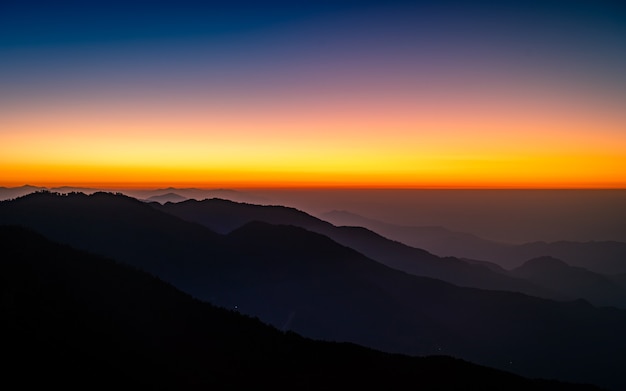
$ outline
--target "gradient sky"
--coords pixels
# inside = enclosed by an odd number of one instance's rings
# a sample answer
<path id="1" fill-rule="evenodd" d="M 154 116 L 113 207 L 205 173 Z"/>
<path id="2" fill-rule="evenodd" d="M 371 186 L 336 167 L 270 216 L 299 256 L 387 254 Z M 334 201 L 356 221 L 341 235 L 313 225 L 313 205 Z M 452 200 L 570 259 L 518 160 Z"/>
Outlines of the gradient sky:
<path id="1" fill-rule="evenodd" d="M 626 4 L 606 1 L 368 1 L 202 2 L 118 2 L 112 1 L 40 2 L 3 0 L 0 4 L 0 186 L 41 185 L 244 187 L 303 186 L 400 187 L 626 187 Z"/>

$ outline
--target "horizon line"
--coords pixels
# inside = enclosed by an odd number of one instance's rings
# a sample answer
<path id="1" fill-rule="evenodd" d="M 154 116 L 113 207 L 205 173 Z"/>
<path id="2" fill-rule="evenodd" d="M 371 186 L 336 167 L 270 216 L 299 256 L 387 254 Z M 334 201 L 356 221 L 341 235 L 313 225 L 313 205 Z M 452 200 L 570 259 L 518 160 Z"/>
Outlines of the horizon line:
<path id="1" fill-rule="evenodd" d="M 602 187 L 588 186 L 505 186 L 484 186 L 480 185 L 470 186 L 466 185 L 434 186 L 424 185 L 420 186 L 364 185 L 317 185 L 265 186 L 255 185 L 233 186 L 193 184 L 157 184 L 147 185 L 123 183 L 114 184 L 106 183 L 102 184 L 88 183 L 52 184 L 35 184 L 31 182 L 20 185 L 0 184 L 0 188 L 11 189 L 17 189 L 25 187 L 31 187 L 44 188 L 48 190 L 64 188 L 79 188 L 93 190 L 117 191 L 122 190 L 183 190 L 190 189 L 211 191 L 236 190 L 294 191 L 299 190 L 308 191 L 323 190 L 406 190 L 626 190 L 626 186 L 606 186 Z"/>

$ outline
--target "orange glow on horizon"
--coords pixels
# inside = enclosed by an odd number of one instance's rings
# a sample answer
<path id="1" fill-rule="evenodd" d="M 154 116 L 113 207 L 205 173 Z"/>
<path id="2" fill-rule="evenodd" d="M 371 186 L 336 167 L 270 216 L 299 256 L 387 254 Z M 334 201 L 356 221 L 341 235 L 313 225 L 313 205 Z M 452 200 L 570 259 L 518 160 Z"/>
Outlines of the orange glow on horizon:
<path id="1" fill-rule="evenodd" d="M 143 189 L 168 187 L 223 188 L 249 189 L 256 188 L 294 189 L 319 188 L 440 188 L 485 189 L 494 188 L 513 189 L 517 188 L 526 189 L 536 188 L 593 189 L 626 188 L 626 182 L 615 181 L 610 172 L 603 175 L 598 175 L 595 168 L 583 159 L 573 168 L 576 174 L 564 175 L 558 165 L 551 170 L 545 170 L 541 177 L 519 169 L 515 172 L 507 171 L 507 165 L 489 171 L 483 168 L 485 162 L 476 162 L 473 168 L 471 164 L 463 163 L 464 171 L 452 168 L 446 169 L 445 165 L 441 165 L 437 170 L 414 173 L 388 172 L 371 173 L 365 172 L 311 172 L 304 174 L 300 172 L 253 172 L 229 170 L 219 171 L 187 170 L 183 168 L 175 170 L 164 167 L 140 167 L 56 166 L 42 171 L 39 166 L 17 167 L 9 171 L 11 175 L 3 175 L 3 181 L 0 186 L 20 186 L 26 184 L 49 187 L 70 186 L 107 189 Z M 532 163 L 539 167 L 549 163 L 549 158 Z M 618 167 L 626 167 L 626 160 L 610 163 Z"/>
<path id="2" fill-rule="evenodd" d="M 20 186 L 26 183 L 44 186 L 81 186 L 105 188 L 202 187 L 259 188 L 626 188 L 626 136 L 623 130 L 626 114 L 617 107 L 549 96 L 547 92 L 539 99 L 523 88 L 516 95 L 503 100 L 492 94 L 443 94 L 430 100 L 421 95 L 407 96 L 400 91 L 387 101 L 371 94 L 349 96 L 325 94 L 291 100 L 280 95 L 252 101 L 243 106 L 229 103 L 213 106 L 199 98 L 197 103 L 173 103 L 151 98 L 127 100 L 103 97 L 101 101 L 64 98 L 52 103 L 0 108 L 0 186 Z"/>

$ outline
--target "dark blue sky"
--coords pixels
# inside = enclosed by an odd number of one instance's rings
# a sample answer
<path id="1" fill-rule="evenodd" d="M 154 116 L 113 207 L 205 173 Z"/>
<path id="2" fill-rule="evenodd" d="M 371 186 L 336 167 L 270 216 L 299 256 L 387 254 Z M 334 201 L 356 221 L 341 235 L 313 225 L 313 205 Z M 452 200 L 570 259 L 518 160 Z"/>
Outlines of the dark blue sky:
<path id="1" fill-rule="evenodd" d="M 111 1 L 41 2 L 8 0 L 0 3 L 0 51 L 6 72 L 10 70 L 16 50 L 42 51 L 41 56 L 47 58 L 54 57 L 53 49 L 62 57 L 73 54 L 82 55 L 81 50 L 110 51 L 131 46 L 134 51 L 153 48 L 176 52 L 173 48 L 202 43 L 217 51 L 258 51 L 254 58 L 262 61 L 264 56 L 310 56 L 332 58 L 339 55 L 372 58 L 385 56 L 394 61 L 416 61 L 421 56 L 446 56 L 452 61 L 467 61 L 471 64 L 474 58 L 488 58 L 504 67 L 516 63 L 531 67 L 549 69 L 554 68 L 623 84 L 626 64 L 626 6 L 623 2 L 595 1 L 417 1 L 240 1 L 208 2 Z M 238 66 L 236 56 L 231 65 Z"/>

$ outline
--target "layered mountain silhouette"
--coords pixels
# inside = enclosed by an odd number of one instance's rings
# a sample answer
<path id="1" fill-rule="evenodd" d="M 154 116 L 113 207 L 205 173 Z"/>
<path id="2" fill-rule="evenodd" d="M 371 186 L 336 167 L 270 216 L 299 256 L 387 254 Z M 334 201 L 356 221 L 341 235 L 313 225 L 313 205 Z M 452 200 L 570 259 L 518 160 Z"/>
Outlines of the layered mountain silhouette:
<path id="1" fill-rule="evenodd" d="M 178 202 L 188 199 L 222 198 L 239 202 L 268 203 L 268 199 L 258 194 L 230 189 L 225 189 L 219 188 L 215 189 L 183 188 L 168 187 L 168 188 L 148 190 L 144 189 L 118 189 L 117 191 L 137 199 L 161 202 Z M 76 192 L 90 194 L 105 191 L 97 188 L 75 187 L 71 186 L 52 187 L 50 188 L 28 185 L 17 187 L 0 187 L 0 201 L 16 198 L 36 192 L 43 191 L 65 194 Z"/>
<path id="2" fill-rule="evenodd" d="M 126 196 L 100 193 L 93 195 L 37 193 L 0 204 L 0 224 L 19 224 L 38 231 L 53 240 L 118 260 L 144 270 L 198 298 L 257 317 L 285 331 L 290 330 L 319 339 L 354 342 L 389 352 L 421 355 L 444 354 L 528 376 L 591 383 L 620 389 L 626 387 L 621 371 L 626 358 L 626 311 L 595 307 L 584 301 L 560 302 L 536 298 L 517 293 L 462 288 L 439 280 L 411 275 L 385 266 L 325 236 L 299 227 L 251 222 L 225 235 L 213 231 L 201 224 L 186 221 L 164 212 L 155 204 L 147 204 Z"/>
<path id="3" fill-rule="evenodd" d="M 399 241 L 408 245 L 426 249 L 431 252 L 443 256 L 454 256 L 493 262 L 507 269 L 519 267 L 527 260 L 544 256 L 549 256 L 564 260 L 568 265 L 585 268 L 596 273 L 611 274 L 626 273 L 626 243 L 613 241 L 601 241 L 579 242 L 566 241 L 552 242 L 535 242 L 518 245 L 497 242 L 484 239 L 471 234 L 451 231 L 441 227 L 423 227 L 394 225 L 367 218 L 345 211 L 333 211 L 320 215 L 323 219 L 338 225 L 354 225 L 366 227 L 386 237 Z"/>
<path id="4" fill-rule="evenodd" d="M 312 341 L 291 333 L 283 333 L 254 319 L 198 301 L 160 280 L 133 268 L 52 242 L 37 234 L 19 227 L 0 226 L 0 246 L 3 250 L 0 266 L 1 310 L 3 317 L 0 329 L 3 340 L 3 382 L 17 384 L 21 387 L 37 386 L 44 378 L 47 386 L 74 389 L 103 389 L 122 385 L 155 389 L 239 389 L 243 388 L 316 389 L 334 386 L 404 389 L 461 389 L 469 387 L 497 390 L 590 390 L 594 387 L 525 378 L 444 356 L 417 358 L 382 353 L 354 345 Z"/>
<path id="5" fill-rule="evenodd" d="M 143 200 L 155 197 L 162 197 L 168 194 L 175 194 L 188 199 L 195 199 L 200 200 L 210 198 L 218 198 L 231 200 L 241 202 L 264 203 L 268 201 L 265 197 L 255 194 L 251 192 L 220 188 L 214 189 L 186 188 L 181 188 L 170 187 L 166 188 L 152 190 L 140 189 L 130 189 L 122 190 L 123 193 L 132 197 Z M 175 202 L 183 201 L 179 199 L 170 200 L 157 198 L 152 200 L 163 203 L 168 201 Z"/>
<path id="6" fill-rule="evenodd" d="M 611 275 L 616 274 L 626 273 L 626 243 L 613 241 L 600 241 L 582 242 L 561 241 L 557 242 L 537 242 L 529 243 L 518 246 L 509 253 L 505 253 L 502 257 L 510 257 L 511 260 L 516 261 L 523 259 L 529 259 L 542 256 L 549 256 L 561 259 L 572 266 L 584 268 L 597 273 L 607 274 Z"/>
<path id="7" fill-rule="evenodd" d="M 98 189 L 82 187 L 65 186 L 61 186 L 59 187 L 55 187 L 48 189 L 51 192 L 64 194 L 80 192 L 81 193 L 88 194 L 92 194 L 101 190 Z"/>
<path id="8" fill-rule="evenodd" d="M 441 258 L 421 249 L 411 247 L 399 242 L 393 241 L 362 227 L 338 227 L 296 209 L 282 206 L 266 206 L 234 202 L 220 199 L 207 199 L 202 201 L 190 200 L 175 204 L 155 205 L 156 208 L 192 222 L 197 222 L 217 232 L 227 233 L 249 222 L 261 221 L 273 224 L 293 225 L 328 236 L 340 244 L 353 248 L 370 258 L 393 268 L 415 275 L 436 278 L 459 285 L 489 289 L 512 290 L 549 298 L 566 298 L 547 288 L 537 286 L 524 280 L 503 274 L 481 265 L 472 264 L 453 257 Z"/>
<path id="9" fill-rule="evenodd" d="M 351 212 L 334 210 L 320 215 L 319 217 L 338 226 L 358 226 L 365 227 L 386 237 L 418 248 L 422 248 L 441 256 L 453 256 L 485 260 L 491 260 L 491 257 L 479 256 L 489 252 L 503 251 L 508 248 L 509 244 L 484 239 L 470 233 L 453 231 L 441 226 L 408 226 L 392 224 L 365 217 Z"/>
<path id="10" fill-rule="evenodd" d="M 596 304 L 617 306 L 622 308 L 626 307 L 626 286 L 604 275 L 592 272 L 583 268 L 570 266 L 563 261 L 548 256 L 531 259 L 512 271 L 512 274 L 529 280 L 539 285 L 549 287 L 571 297 L 583 297 Z"/>
<path id="11" fill-rule="evenodd" d="M 146 201 L 163 203 L 170 202 L 174 203 L 184 201 L 188 199 L 176 193 L 164 193 L 166 194 L 155 195 L 150 197 L 146 199 Z"/>
<path id="12" fill-rule="evenodd" d="M 618 242 L 589 242 L 585 243 L 567 242 L 556 242 L 552 243 L 538 242 L 521 245 L 511 245 L 485 240 L 470 234 L 450 231 L 441 227 L 421 227 L 399 226 L 384 223 L 344 211 L 334 211 L 321 215 L 338 224 L 362 224 L 378 232 L 405 243 L 419 244 L 435 252 L 473 255 L 490 259 L 507 266 L 520 262 L 526 257 L 536 257 L 511 271 L 505 269 L 497 263 L 466 258 L 461 258 L 467 263 L 488 268 L 496 273 L 524 279 L 549 291 L 547 297 L 576 299 L 583 298 L 597 305 L 609 305 L 626 308 L 626 285 L 623 280 L 609 273 L 621 270 L 626 264 L 626 246 Z M 580 264 L 589 265 L 591 270 L 604 270 L 606 274 L 595 272 L 579 266 L 571 266 L 562 261 L 554 262 L 548 260 L 557 258 L 550 256 L 537 256 L 538 254 L 557 254 Z M 510 290 L 515 290 L 511 285 Z"/>
<path id="13" fill-rule="evenodd" d="M 6 200 L 15 198 L 19 197 L 38 191 L 45 190 L 45 188 L 41 187 L 34 186 L 28 185 L 17 187 L 0 187 L 0 200 Z"/>

